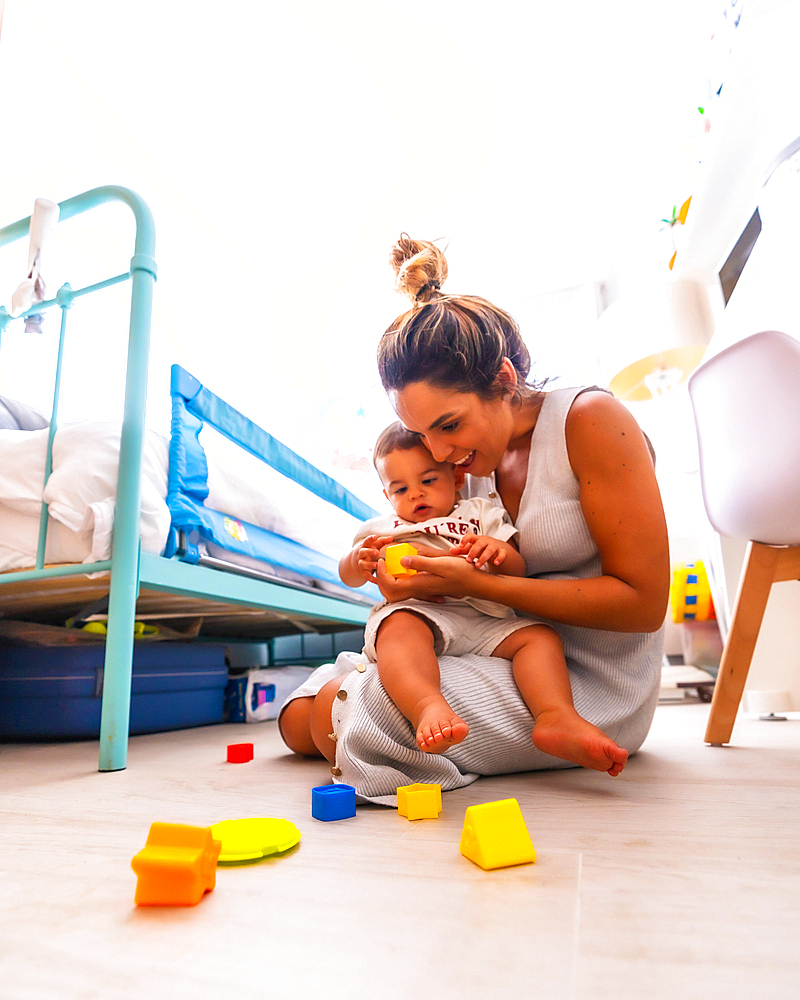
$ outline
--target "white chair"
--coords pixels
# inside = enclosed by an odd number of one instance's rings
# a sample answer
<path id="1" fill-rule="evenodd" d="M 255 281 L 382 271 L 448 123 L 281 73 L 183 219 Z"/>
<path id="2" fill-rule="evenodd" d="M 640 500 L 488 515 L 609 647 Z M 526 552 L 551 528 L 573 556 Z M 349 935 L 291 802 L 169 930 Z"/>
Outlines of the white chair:
<path id="1" fill-rule="evenodd" d="M 717 678 L 704 741 L 716 745 L 729 743 L 772 584 L 800 578 L 800 341 L 780 331 L 763 331 L 741 340 L 707 360 L 689 377 L 688 386 L 698 436 L 702 493 L 709 521 L 719 533 L 749 541 L 733 614 Z"/>

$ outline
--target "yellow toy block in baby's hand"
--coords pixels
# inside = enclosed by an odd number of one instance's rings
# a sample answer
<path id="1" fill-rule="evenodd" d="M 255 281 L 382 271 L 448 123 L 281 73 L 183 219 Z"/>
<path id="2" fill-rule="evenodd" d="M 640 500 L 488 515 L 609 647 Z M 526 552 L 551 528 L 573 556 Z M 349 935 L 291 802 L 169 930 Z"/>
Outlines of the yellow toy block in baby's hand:
<path id="1" fill-rule="evenodd" d="M 460 845 L 461 854 L 486 870 L 535 862 L 536 854 L 517 800 L 513 798 L 467 807 Z"/>
<path id="2" fill-rule="evenodd" d="M 407 556 L 417 556 L 417 549 L 408 543 L 399 543 L 387 546 L 385 553 L 386 571 L 395 577 L 416 574 L 416 570 L 402 566 L 400 560 Z"/>
<path id="3" fill-rule="evenodd" d="M 441 786 L 437 784 L 414 783 L 410 785 L 397 787 L 398 814 L 411 820 L 426 818 L 437 818 L 442 810 L 442 803 Z"/>

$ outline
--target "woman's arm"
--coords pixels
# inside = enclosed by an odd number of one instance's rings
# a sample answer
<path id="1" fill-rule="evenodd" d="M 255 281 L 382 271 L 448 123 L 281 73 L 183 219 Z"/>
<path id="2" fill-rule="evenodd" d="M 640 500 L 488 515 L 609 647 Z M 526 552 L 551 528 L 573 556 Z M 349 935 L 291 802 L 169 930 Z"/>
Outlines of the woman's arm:
<path id="1" fill-rule="evenodd" d="M 656 631 L 663 623 L 668 603 L 670 572 L 667 526 L 648 442 L 635 420 L 625 406 L 608 393 L 579 394 L 570 410 L 566 422 L 567 445 L 570 463 L 579 483 L 581 508 L 600 555 L 602 576 L 592 581 L 579 581 L 593 584 L 592 595 L 600 614 L 610 613 L 615 623 L 604 627 L 622 631 Z"/>
<path id="2" fill-rule="evenodd" d="M 622 632 L 646 632 L 660 629 L 665 615 L 669 585 L 669 558 L 666 525 L 653 466 L 644 436 L 628 410 L 609 394 L 589 393 L 578 395 L 568 415 L 566 425 L 568 456 L 579 484 L 581 509 L 601 557 L 601 576 L 574 580 L 540 580 L 480 573 L 460 559 L 425 560 L 413 557 L 402 562 L 425 573 L 390 585 L 378 564 L 378 581 L 388 600 L 439 595 L 476 597 L 496 601 L 520 611 L 566 624 Z"/>

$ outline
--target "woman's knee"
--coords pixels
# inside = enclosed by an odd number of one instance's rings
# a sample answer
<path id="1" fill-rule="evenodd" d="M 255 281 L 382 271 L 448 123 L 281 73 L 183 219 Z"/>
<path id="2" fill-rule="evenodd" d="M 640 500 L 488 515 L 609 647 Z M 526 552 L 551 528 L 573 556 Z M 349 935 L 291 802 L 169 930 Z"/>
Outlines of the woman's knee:
<path id="1" fill-rule="evenodd" d="M 333 731 L 332 716 L 332 710 L 333 702 L 347 674 L 335 678 L 324 685 L 313 700 L 310 712 L 310 734 L 318 753 L 332 763 L 335 759 L 335 742 L 330 738 Z"/>
<path id="2" fill-rule="evenodd" d="M 320 753 L 312 737 L 311 728 L 311 715 L 314 701 L 314 697 L 303 697 L 292 700 L 281 713 L 278 722 L 280 734 L 287 747 L 294 752 L 308 756 L 319 756 Z"/>

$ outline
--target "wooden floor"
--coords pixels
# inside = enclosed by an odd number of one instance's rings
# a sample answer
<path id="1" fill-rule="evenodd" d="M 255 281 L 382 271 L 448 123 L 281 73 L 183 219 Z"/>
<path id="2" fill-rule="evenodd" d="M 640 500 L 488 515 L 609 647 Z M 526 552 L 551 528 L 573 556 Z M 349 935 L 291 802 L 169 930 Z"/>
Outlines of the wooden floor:
<path id="1" fill-rule="evenodd" d="M 0 747 L 0 992 L 1 1000 L 189 1000 L 316 1000 L 402 998 L 537 1000 L 790 1000 L 800 997 L 800 714 L 778 724 L 740 717 L 731 748 L 709 748 L 702 743 L 708 704 L 661 705 L 646 745 L 617 780 L 578 769 L 485 779 L 445 796 L 441 819 L 412 823 L 381 807 L 359 807 L 357 818 L 325 825 L 310 818 L 310 790 L 330 777 L 325 764 L 286 754 L 273 724 L 220 726 L 133 738 L 127 771 L 98 774 L 96 743 Z M 193 909 L 136 909 L 130 858 L 142 847 L 152 820 L 208 825 L 225 818 L 261 815 L 289 818 L 302 830 L 302 842 L 284 857 L 218 871 L 217 888 Z M 466 806 L 512 796 L 519 800 L 538 853 L 537 864 L 486 873 L 459 855 L 458 844 Z M 243 766 L 224 763 L 226 743 L 253 739 L 256 760 Z"/>

